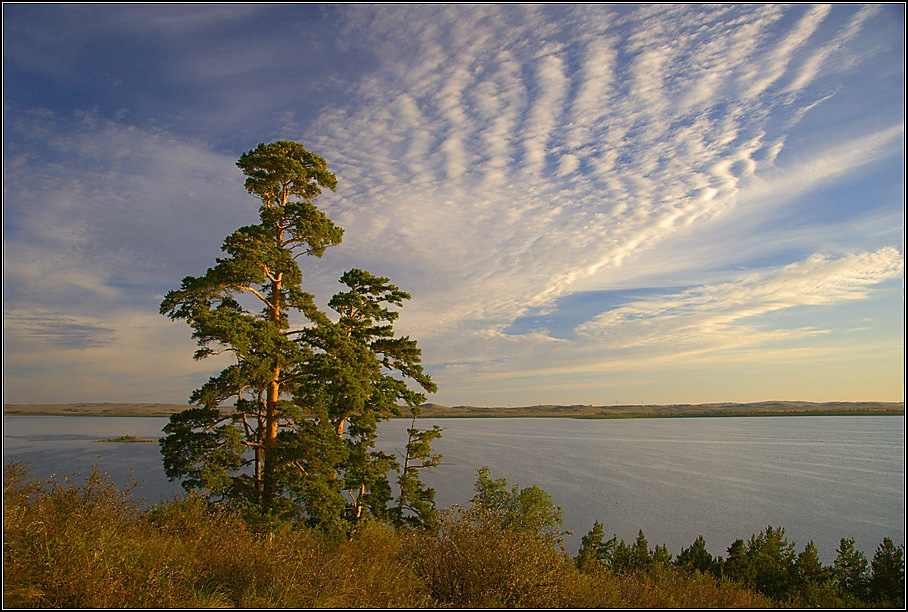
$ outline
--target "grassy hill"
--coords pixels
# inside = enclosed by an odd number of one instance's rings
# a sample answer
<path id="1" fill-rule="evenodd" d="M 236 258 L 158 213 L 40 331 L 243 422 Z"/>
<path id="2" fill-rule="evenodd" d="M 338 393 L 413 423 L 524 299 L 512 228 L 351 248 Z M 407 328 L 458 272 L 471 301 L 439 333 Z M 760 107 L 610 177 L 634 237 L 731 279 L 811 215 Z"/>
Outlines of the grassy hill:
<path id="1" fill-rule="evenodd" d="M 184 404 L 148 403 L 73 403 L 71 404 L 4 404 L 4 415 L 15 415 L 94 416 L 125 416 L 164 417 L 184 410 L 189 407 Z"/>
<path id="2" fill-rule="evenodd" d="M 422 417 L 545 417 L 590 418 L 646 418 L 724 416 L 851 415 L 904 415 L 904 403 L 890 402 L 828 402 L 822 403 L 787 401 L 769 401 L 752 403 L 675 404 L 669 405 L 617 405 L 605 406 L 583 405 L 540 405 L 524 407 L 489 407 L 461 406 L 449 407 L 436 404 L 427 404 L 422 407 Z"/>
<path id="3" fill-rule="evenodd" d="M 520 407 L 445 406 L 431 402 L 422 406 L 421 416 L 426 418 L 505 417 L 620 418 L 646 418 L 724 416 L 849 415 L 905 415 L 905 404 L 896 402 L 825 402 L 770 401 L 751 403 L 676 404 L 668 405 L 539 405 Z M 4 404 L 4 415 L 138 416 L 151 417 L 163 417 L 184 410 L 189 406 L 181 404 L 151 403 L 75 403 L 71 404 Z"/>

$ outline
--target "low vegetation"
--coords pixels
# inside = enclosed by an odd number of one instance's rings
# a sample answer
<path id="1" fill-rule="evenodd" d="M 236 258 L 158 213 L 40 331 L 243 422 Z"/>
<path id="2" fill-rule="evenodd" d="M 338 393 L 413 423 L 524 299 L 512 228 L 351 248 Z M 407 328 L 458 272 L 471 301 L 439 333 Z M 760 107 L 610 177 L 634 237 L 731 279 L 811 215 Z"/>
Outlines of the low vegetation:
<path id="1" fill-rule="evenodd" d="M 122 443 L 155 443 L 158 441 L 154 439 L 144 438 L 140 438 L 135 436 L 129 435 L 124 435 L 114 438 L 110 438 L 99 440 L 97 441 L 101 442 Z"/>
<path id="2" fill-rule="evenodd" d="M 533 417 L 590 418 L 652 418 L 742 416 L 821 416 L 838 415 L 847 416 L 905 415 L 905 404 L 898 402 L 789 402 L 650 405 L 544 405 L 516 407 L 445 406 L 433 403 L 423 404 L 420 408 L 420 418 Z M 189 406 L 184 404 L 138 403 L 80 403 L 76 404 L 4 404 L 4 414 L 11 416 L 55 415 L 62 416 L 130 416 L 165 417 L 185 411 Z"/>
<path id="3" fill-rule="evenodd" d="M 901 547 L 881 546 L 870 565 L 845 539 L 834 568 L 823 568 L 808 549 L 797 556 L 779 528 L 733 544 L 724 560 L 709 555 L 701 538 L 673 560 L 663 546 L 650 550 L 641 532 L 634 545 L 603 537 L 602 525 L 595 524 L 575 558 L 566 552 L 561 541 L 561 511 L 539 487 L 517 488 L 480 470 L 473 501 L 441 512 L 433 524 L 414 529 L 363 520 L 351 534 L 328 533 L 299 525 L 250 522 L 223 506 L 193 495 L 143 510 L 132 501 L 130 490 L 114 486 L 107 477 L 94 471 L 81 483 L 34 480 L 24 466 L 15 463 L 4 469 L 4 607 L 132 608 L 265 607 L 305 608 L 476 607 L 702 607 L 903 606 L 904 570 Z"/>
<path id="4" fill-rule="evenodd" d="M 892 402 L 828 402 L 769 401 L 765 402 L 693 404 L 649 405 L 542 405 L 516 407 L 493 407 L 459 406 L 450 407 L 437 404 L 426 404 L 421 407 L 422 417 L 443 418 L 468 417 L 476 418 L 487 417 L 544 417 L 610 419 L 645 418 L 725 417 L 782 416 L 882 416 L 905 415 L 904 404 Z"/>

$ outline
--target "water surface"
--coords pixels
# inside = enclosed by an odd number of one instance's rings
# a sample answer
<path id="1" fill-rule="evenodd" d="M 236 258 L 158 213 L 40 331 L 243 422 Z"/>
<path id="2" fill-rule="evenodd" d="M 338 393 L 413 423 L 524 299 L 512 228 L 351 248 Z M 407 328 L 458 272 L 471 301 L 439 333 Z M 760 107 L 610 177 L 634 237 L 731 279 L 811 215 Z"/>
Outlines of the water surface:
<path id="1" fill-rule="evenodd" d="M 444 455 L 443 464 L 424 479 L 437 490 L 437 501 L 442 507 L 469 501 L 478 468 L 489 465 L 493 478 L 505 478 L 512 484 L 541 486 L 564 510 L 565 528 L 575 532 L 566 542 L 572 551 L 597 519 L 604 524 L 606 532 L 632 542 L 641 528 L 652 546 L 665 543 L 674 556 L 702 533 L 712 554 L 723 555 L 734 539 L 744 539 L 768 526 L 783 527 L 800 550 L 812 538 L 826 563 L 831 563 L 841 537 L 853 537 L 869 558 L 884 536 L 905 544 L 905 417 L 788 417 L 765 417 L 601 420 L 539 418 L 419 420 L 420 428 L 440 424 L 446 431 L 433 447 Z M 94 465 L 124 485 L 138 479 L 137 494 L 150 504 L 176 496 L 182 489 L 165 478 L 157 444 L 104 443 L 97 440 L 125 435 L 158 438 L 166 418 L 8 416 L 4 418 L 4 461 L 18 455 L 39 476 L 85 473 Z M 402 451 L 409 421 L 397 420 L 382 424 L 380 447 L 387 451 Z"/>

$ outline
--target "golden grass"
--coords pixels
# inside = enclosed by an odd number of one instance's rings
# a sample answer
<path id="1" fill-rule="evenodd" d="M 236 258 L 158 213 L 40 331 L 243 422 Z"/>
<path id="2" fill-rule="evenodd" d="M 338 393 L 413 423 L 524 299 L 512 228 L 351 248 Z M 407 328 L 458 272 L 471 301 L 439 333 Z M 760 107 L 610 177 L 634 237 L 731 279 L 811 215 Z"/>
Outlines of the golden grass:
<path id="1" fill-rule="evenodd" d="M 670 566 L 644 573 L 620 574 L 601 568 L 583 573 L 548 539 L 528 533 L 511 532 L 469 513 L 447 513 L 437 531 L 425 533 L 366 523 L 350 539 L 332 538 L 311 529 L 282 528 L 271 534 L 258 533 L 235 515 L 196 497 L 173 501 L 142 511 L 131 501 L 129 492 L 117 488 L 104 476 L 94 471 L 83 483 L 33 481 L 24 467 L 12 464 L 4 472 L 4 602 L 7 607 L 42 608 L 198 608 L 227 607 L 268 608 L 591 607 L 771 607 L 772 602 L 739 586 L 702 575 L 690 575 Z"/>

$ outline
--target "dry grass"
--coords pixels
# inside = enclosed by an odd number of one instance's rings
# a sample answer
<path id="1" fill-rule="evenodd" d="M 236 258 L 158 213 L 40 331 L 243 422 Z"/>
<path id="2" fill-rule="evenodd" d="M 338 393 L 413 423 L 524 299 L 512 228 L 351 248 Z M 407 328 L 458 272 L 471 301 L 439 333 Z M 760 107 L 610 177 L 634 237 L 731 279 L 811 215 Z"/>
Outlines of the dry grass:
<path id="1" fill-rule="evenodd" d="M 132 607 L 420 607 L 427 599 L 401 557 L 402 541 L 395 533 L 379 527 L 367 528 L 351 541 L 333 542 L 310 530 L 285 530 L 268 537 L 255 533 L 238 518 L 197 498 L 171 502 L 143 513 L 130 501 L 128 492 L 119 489 L 95 471 L 79 487 L 67 482 L 38 485 L 18 465 L 4 470 L 4 601 L 8 607 L 104 607 L 109 608 Z"/>
<path id="2" fill-rule="evenodd" d="M 438 533 L 414 536 L 409 556 L 431 593 L 433 602 L 442 607 L 491 608 L 667 608 L 706 608 L 710 607 L 741 608 L 776 607 L 774 602 L 731 583 L 719 581 L 710 576 L 686 573 L 670 566 L 662 566 L 646 572 L 615 573 L 603 566 L 584 572 L 578 571 L 572 561 L 557 546 L 551 537 L 524 532 L 506 531 L 474 510 L 447 514 Z"/>

